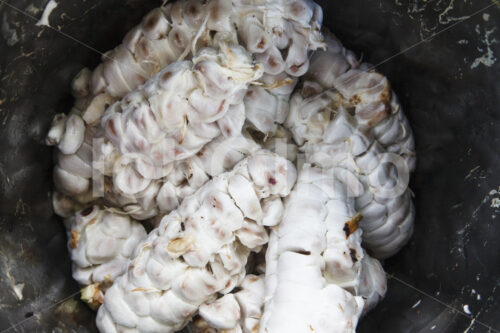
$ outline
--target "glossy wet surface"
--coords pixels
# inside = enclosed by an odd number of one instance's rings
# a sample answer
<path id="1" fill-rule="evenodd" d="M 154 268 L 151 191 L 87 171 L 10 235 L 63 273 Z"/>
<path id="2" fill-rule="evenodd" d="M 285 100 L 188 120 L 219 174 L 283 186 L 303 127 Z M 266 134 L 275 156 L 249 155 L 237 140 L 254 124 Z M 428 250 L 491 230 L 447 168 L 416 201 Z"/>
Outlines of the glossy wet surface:
<path id="1" fill-rule="evenodd" d="M 418 164 L 412 183 L 416 198 L 417 216 L 415 234 L 411 242 L 401 253 L 387 261 L 385 267 L 390 277 L 388 295 L 382 303 L 360 323 L 358 332 L 492 332 L 500 330 L 500 241 L 500 158 L 498 152 L 500 133 L 500 85 L 498 81 L 500 66 L 496 58 L 500 56 L 500 7 L 495 4 L 482 12 L 492 1 L 430 0 L 411 1 L 399 0 L 321 0 L 325 12 L 325 24 L 348 46 L 373 65 L 386 61 L 376 68 L 388 76 L 409 118 L 416 136 Z M 48 17 L 52 28 L 35 26 L 48 1 L 7 1 L 25 13 L 18 12 L 0 0 L 0 287 L 0 330 L 25 320 L 12 331 L 95 332 L 93 314 L 77 297 L 78 285 L 72 280 L 63 224 L 53 214 L 50 201 L 52 157 L 50 149 L 41 144 L 54 113 L 69 111 L 72 103 L 69 84 L 73 76 L 84 66 L 94 67 L 100 60 L 97 51 L 105 51 L 118 44 L 125 32 L 137 23 L 150 8 L 160 5 L 159 1 L 69 1 L 59 4 Z M 475 16 L 461 22 L 467 16 L 476 12 Z M 450 27 L 433 38 L 429 37 Z M 404 54 L 391 58 L 405 49 Z"/>

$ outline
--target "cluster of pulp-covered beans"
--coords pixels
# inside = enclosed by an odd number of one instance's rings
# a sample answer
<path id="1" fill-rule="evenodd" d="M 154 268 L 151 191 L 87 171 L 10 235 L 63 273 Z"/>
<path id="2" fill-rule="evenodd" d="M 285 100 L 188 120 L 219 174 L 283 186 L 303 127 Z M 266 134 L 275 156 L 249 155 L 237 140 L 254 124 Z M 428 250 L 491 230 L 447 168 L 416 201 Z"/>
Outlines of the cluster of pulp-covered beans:
<path id="1" fill-rule="evenodd" d="M 395 254 L 408 241 L 413 229 L 414 209 L 407 178 L 415 166 L 414 140 L 409 125 L 387 79 L 360 61 L 327 31 L 321 31 L 322 9 L 311 0 L 180 0 L 153 10 L 125 36 L 123 43 L 103 56 L 103 62 L 93 71 L 84 68 L 73 80 L 74 108 L 68 113 L 55 116 L 46 142 L 57 147 L 53 200 L 55 212 L 64 218 L 68 233 L 68 246 L 73 262 L 73 277 L 83 286 L 82 299 L 98 310 L 97 325 L 102 332 L 174 332 L 186 327 L 190 332 L 354 332 L 360 316 L 370 310 L 386 293 L 386 276 L 379 260 Z"/>

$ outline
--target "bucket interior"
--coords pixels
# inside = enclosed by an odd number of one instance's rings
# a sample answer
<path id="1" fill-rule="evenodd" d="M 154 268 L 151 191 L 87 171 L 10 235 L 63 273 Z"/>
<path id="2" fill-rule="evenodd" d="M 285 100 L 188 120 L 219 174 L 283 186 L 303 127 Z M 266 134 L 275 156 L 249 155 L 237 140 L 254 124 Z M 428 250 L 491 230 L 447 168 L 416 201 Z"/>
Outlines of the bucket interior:
<path id="1" fill-rule="evenodd" d="M 324 8 L 324 23 L 343 43 L 388 77 L 409 119 L 415 135 L 418 163 L 411 181 L 417 212 L 415 231 L 410 243 L 398 254 L 383 263 L 390 279 L 387 297 L 359 323 L 357 332 L 495 332 L 500 330 L 500 166 L 500 66 L 497 60 L 500 55 L 500 6 L 491 1 L 427 0 L 325 0 L 319 2 Z M 50 17 L 51 28 L 35 26 L 47 0 L 0 2 L 0 331 L 14 326 L 12 332 L 97 332 L 94 322 L 94 314 L 79 298 L 79 287 L 71 277 L 71 263 L 66 250 L 66 234 L 60 219 L 54 215 L 51 205 L 53 150 L 42 143 L 54 114 L 69 111 L 73 101 L 70 92 L 70 81 L 82 67 L 94 67 L 100 62 L 100 53 L 120 43 L 123 35 L 151 9 L 160 5 L 160 1 L 114 0 L 61 1 Z"/>

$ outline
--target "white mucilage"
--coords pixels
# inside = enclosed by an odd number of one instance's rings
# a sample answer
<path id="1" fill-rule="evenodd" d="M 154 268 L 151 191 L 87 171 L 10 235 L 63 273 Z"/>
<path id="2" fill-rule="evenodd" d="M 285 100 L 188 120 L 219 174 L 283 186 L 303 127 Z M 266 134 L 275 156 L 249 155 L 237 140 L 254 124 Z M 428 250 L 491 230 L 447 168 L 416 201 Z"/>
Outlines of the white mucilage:
<path id="1" fill-rule="evenodd" d="M 47 143 L 51 145 L 57 145 L 63 154 L 70 155 L 72 159 L 79 159 L 77 155 L 81 155 L 80 150 L 87 150 L 92 151 L 92 138 L 103 138 L 103 131 L 87 131 L 87 147 L 83 146 L 82 138 L 85 131 L 83 120 L 88 127 L 93 127 L 98 125 L 105 110 L 112 104 L 142 84 L 153 75 L 169 64 L 176 61 L 187 51 L 191 51 L 191 43 L 197 33 L 199 26 L 193 25 L 196 20 L 197 15 L 196 11 L 182 9 L 176 12 L 181 19 L 172 19 L 170 11 L 166 8 L 156 8 L 146 15 L 141 24 L 132 29 L 125 37 L 121 45 L 103 55 L 103 62 L 92 72 L 85 68 L 77 74 L 72 84 L 72 90 L 76 101 L 70 117 L 66 119 L 65 115 L 55 115 L 53 126 L 47 137 Z M 55 178 L 58 189 L 67 194 L 75 196 L 90 190 L 90 176 L 73 173 L 73 169 L 59 165 L 55 170 Z M 227 24 L 212 22 L 216 18 L 227 20 L 221 12 L 223 8 L 214 4 L 205 9 L 206 13 L 211 15 L 208 22 L 216 29 L 227 29 Z M 103 147 L 93 147 L 97 151 L 110 153 L 106 142 L 102 142 Z M 197 39 L 198 48 L 210 45 L 210 41 Z M 92 159 L 82 161 L 92 167 Z M 80 200 L 75 200 L 74 205 L 86 204 Z M 108 162 L 113 162 L 113 156 L 106 156 Z"/>
<path id="2" fill-rule="evenodd" d="M 360 183 L 360 192 L 354 195 L 356 208 L 363 216 L 362 224 L 364 245 L 378 258 L 386 258 L 398 252 L 407 242 L 413 232 L 414 210 L 411 191 L 408 187 L 409 173 L 415 169 L 415 157 L 413 136 L 408 123 L 395 96 L 392 92 L 387 78 L 375 72 L 368 72 L 358 69 L 359 64 L 350 60 L 350 55 L 332 35 L 327 38 L 328 52 L 319 52 L 313 56 L 311 67 L 302 84 L 302 89 L 296 92 L 290 102 L 290 114 L 285 124 L 291 131 L 295 140 L 306 155 L 306 162 L 325 167 L 339 166 L 351 171 Z M 329 65 L 329 71 L 322 70 Z"/>
<path id="3" fill-rule="evenodd" d="M 173 163 L 172 170 L 163 178 L 154 180 L 144 179 L 149 183 L 142 192 L 130 195 L 117 191 L 111 191 L 105 194 L 105 198 L 115 206 L 119 206 L 131 216 L 141 220 L 168 213 L 178 207 L 183 198 L 192 194 L 212 177 L 230 169 L 245 157 L 260 149 L 259 145 L 246 135 L 240 135 L 227 138 L 220 136 L 206 145 L 195 155 L 184 160 Z"/>
<path id="4" fill-rule="evenodd" d="M 288 195 L 295 182 L 296 174 L 295 168 L 289 161 L 270 152 L 258 151 L 236 165 L 233 171 L 216 176 L 192 195 L 184 199 L 180 207 L 163 218 L 158 228 L 154 229 L 145 241 L 138 245 L 128 267 L 127 273 L 118 278 L 105 295 L 103 305 L 99 309 L 97 323 L 101 332 L 118 332 L 126 329 L 138 332 L 148 332 L 152 331 L 173 332 L 182 328 L 202 304 L 215 299 L 217 293 L 227 294 L 245 277 L 245 264 L 251 250 L 257 250 L 268 241 L 266 229 L 262 226 L 263 216 L 255 215 L 266 198 L 283 197 Z M 232 182 L 246 183 L 244 187 L 231 187 Z M 246 199 L 251 197 L 255 198 L 250 206 Z"/>
<path id="5" fill-rule="evenodd" d="M 307 95 L 317 94 L 318 90 L 335 89 L 342 97 L 342 104 L 354 114 L 359 129 L 369 134 L 371 140 L 375 140 L 388 151 L 399 155 L 404 158 L 410 171 L 414 171 L 416 163 L 416 157 L 413 134 L 408 121 L 396 96 L 392 90 L 387 78 L 371 69 L 369 64 L 359 62 L 352 51 L 346 50 L 334 35 L 327 31 L 324 33 L 327 46 L 327 51 L 318 51 L 313 54 L 309 71 L 304 76 L 303 81 L 311 83 L 310 90 Z"/>
<path id="6" fill-rule="evenodd" d="M 92 168 L 92 156 L 86 152 L 95 150 L 94 163 L 112 165 L 119 156 L 104 136 L 102 130 L 88 129 L 99 124 L 105 109 L 128 93 L 134 90 L 163 68 L 177 60 L 190 59 L 203 47 L 218 45 L 222 42 L 239 43 L 249 43 L 256 38 L 267 42 L 249 50 L 263 66 L 267 74 L 257 88 L 258 94 L 249 94 L 245 99 L 248 111 L 241 105 L 229 109 L 227 116 L 217 121 L 223 135 L 228 137 L 239 133 L 246 117 L 253 127 L 267 134 L 275 131 L 276 125 L 283 122 L 288 111 L 288 100 L 296 81 L 293 76 L 307 69 L 309 52 L 323 46 L 320 30 L 322 19 L 321 8 L 311 1 L 296 1 L 291 5 L 284 1 L 237 2 L 233 4 L 228 0 L 196 1 L 179 1 L 151 11 L 142 22 L 127 34 L 120 45 L 103 56 L 103 62 L 92 72 L 85 68 L 73 79 L 72 90 L 76 100 L 71 119 L 66 119 L 64 115 L 58 115 L 54 120 L 54 125 L 47 138 L 47 144 L 56 145 L 76 163 L 83 164 L 87 169 Z M 54 171 L 55 182 L 59 191 L 74 198 L 72 206 L 79 207 L 92 201 L 91 191 L 108 193 L 106 203 L 121 206 L 126 204 L 133 217 L 141 219 L 149 218 L 155 213 L 143 205 L 147 200 L 136 197 L 151 197 L 156 190 L 155 186 L 144 187 L 130 199 L 130 193 L 115 192 L 109 182 L 93 184 L 88 173 L 82 175 L 67 164 L 58 163 Z M 66 211 L 55 210 L 67 215 L 76 211 L 66 204 Z M 272 103 L 265 109 L 257 106 L 268 101 Z M 255 18 L 251 23 L 247 19 L 248 14 Z M 77 135 L 64 135 L 66 130 Z M 289 54 L 283 60 L 281 54 Z M 98 171 L 103 166 L 94 166 Z M 168 169 L 158 173 L 169 173 Z M 92 139 L 100 139 L 96 144 Z M 129 132 L 136 133 L 132 127 Z M 276 68 L 277 63 L 283 64 Z M 143 202 L 136 206 L 137 201 Z"/>
<path id="7" fill-rule="evenodd" d="M 45 143 L 57 147 L 53 202 L 55 212 L 66 220 L 74 278 L 85 287 L 81 296 L 93 309 L 101 305 L 96 322 L 101 332 L 173 332 L 185 327 L 192 333 L 354 332 L 360 317 L 374 307 L 385 294 L 387 287 L 385 274 L 379 260 L 395 254 L 411 237 L 415 212 L 408 184 L 410 172 L 415 169 L 415 149 L 411 128 L 387 79 L 361 61 L 328 31 L 321 32 L 323 14 L 320 6 L 309 0 L 179 0 L 154 9 L 126 35 L 121 44 L 105 54 L 95 70 L 82 69 L 74 78 L 71 89 L 76 102 L 70 113 L 55 115 Z M 156 227 L 148 234 L 137 220 Z"/>
<path id="8" fill-rule="evenodd" d="M 247 275 L 243 280 L 239 286 L 240 290 L 226 295 L 216 301 L 200 306 L 199 317 L 190 324 L 187 328 L 188 332 L 193 333 L 256 333 L 259 329 L 265 298 L 265 284 L 263 275 Z"/>
<path id="9" fill-rule="evenodd" d="M 316 168 L 306 164 L 300 172 L 297 184 L 286 199 L 283 219 L 271 235 L 266 256 L 266 303 L 260 326 L 260 332 L 303 332 L 309 330 L 317 332 L 353 332 L 364 309 L 368 310 L 385 294 L 386 286 L 385 274 L 379 265 L 365 253 L 361 246 L 362 231 L 358 227 L 362 217 L 356 212 L 353 198 L 349 197 L 349 193 L 357 184 L 347 184 L 343 170 L 336 168 Z"/>
<path id="10" fill-rule="evenodd" d="M 76 196 L 77 199 L 90 197 L 90 176 L 96 173 L 106 201 L 119 207 L 124 207 L 134 218 L 143 219 L 152 217 L 160 212 L 155 201 L 162 184 L 155 179 L 165 178 L 172 170 L 173 162 L 187 158 L 198 152 L 204 145 L 220 135 L 222 129 L 228 138 L 239 135 L 244 119 L 244 107 L 240 102 L 249 82 L 260 76 L 259 65 L 253 65 L 242 48 L 224 46 L 220 54 L 212 49 L 205 49 L 195 58 L 194 62 L 177 62 L 166 68 L 138 90 L 129 94 L 119 103 L 113 104 L 102 119 L 103 127 L 87 127 L 88 141 L 84 143 L 76 154 L 70 155 L 59 153 L 59 162 L 54 171 L 54 178 L 57 186 L 64 194 Z M 104 133 L 110 138 L 111 143 L 104 139 L 96 141 L 95 133 Z M 51 133 L 56 132 L 60 122 L 56 122 Z M 187 95 L 180 98 L 180 91 L 185 91 Z M 226 113 L 230 116 L 228 122 L 223 118 Z M 175 94 L 168 94 L 174 88 Z M 195 184 L 195 189 L 203 184 Z M 173 114 L 172 105 L 176 106 Z M 179 194 L 175 200 L 182 198 Z"/>
<path id="11" fill-rule="evenodd" d="M 110 107 L 103 116 L 101 123 L 107 136 L 119 151 L 119 157 L 112 170 L 112 181 L 113 187 L 108 196 L 111 202 L 124 206 L 136 218 L 148 218 L 157 214 L 157 196 L 163 180 L 172 172 L 175 162 L 192 157 L 208 143 L 222 134 L 217 122 L 233 109 L 241 108 L 241 99 L 250 83 L 262 75 L 258 65 L 253 65 L 243 48 L 222 44 L 220 50 L 205 48 L 192 61 L 174 62 L 158 73 L 145 84 Z M 238 135 L 241 129 L 233 129 L 234 135 Z M 224 130 L 229 127 L 225 123 Z"/>
<path id="12" fill-rule="evenodd" d="M 142 175 L 152 179 L 161 178 L 164 174 L 161 168 L 177 160 L 181 160 L 194 155 L 205 145 L 220 134 L 220 130 L 216 122 L 225 116 L 228 111 L 242 102 L 242 98 L 249 84 L 257 79 L 263 74 L 259 65 L 254 65 L 244 49 L 240 47 L 229 46 L 223 43 L 219 50 L 210 48 L 203 49 L 190 61 L 176 62 L 164 68 L 144 85 L 129 94 L 106 110 L 101 122 L 107 137 L 112 141 L 122 154 L 134 154 L 143 155 L 144 163 L 152 164 L 153 168 Z"/>
<path id="13" fill-rule="evenodd" d="M 137 245 L 146 238 L 147 234 L 143 226 L 123 213 L 119 214 L 106 211 L 96 206 L 92 206 L 76 213 L 73 217 L 64 220 L 68 236 L 68 248 L 73 264 L 73 278 L 84 287 L 82 291 L 82 298 L 92 307 L 96 308 L 102 303 L 105 290 L 111 285 L 116 278 L 125 272 L 128 261 Z"/>

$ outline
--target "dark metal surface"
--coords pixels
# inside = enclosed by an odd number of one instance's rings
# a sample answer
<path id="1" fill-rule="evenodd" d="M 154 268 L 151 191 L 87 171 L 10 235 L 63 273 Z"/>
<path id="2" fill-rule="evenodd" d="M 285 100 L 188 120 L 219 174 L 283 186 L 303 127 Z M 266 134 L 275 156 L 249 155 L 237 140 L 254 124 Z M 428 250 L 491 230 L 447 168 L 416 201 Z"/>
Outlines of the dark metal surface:
<path id="1" fill-rule="evenodd" d="M 404 107 L 416 135 L 418 164 L 412 183 L 416 197 L 417 215 L 415 234 L 410 244 L 397 256 L 387 261 L 385 267 L 394 278 L 390 279 L 388 297 L 360 323 L 358 332 L 489 332 L 484 324 L 500 331 L 500 208 L 496 208 L 500 195 L 500 141 L 500 66 L 495 59 L 500 53 L 500 30 L 500 5 L 494 5 L 485 11 L 381 65 L 378 70 L 388 76 Z M 52 117 L 57 112 L 69 111 L 72 101 L 69 91 L 70 79 L 84 66 L 94 67 L 100 59 L 97 53 L 51 29 L 34 25 L 47 1 L 11 0 L 7 2 L 34 16 L 35 20 L 9 7 L 1 0 L 0 6 L 0 330 L 25 320 L 11 332 L 95 332 L 93 313 L 73 295 L 79 288 L 71 278 L 63 226 L 53 214 L 50 204 L 52 151 L 41 144 Z M 490 0 L 343 0 L 325 1 L 325 24 L 333 30 L 348 47 L 363 55 L 365 60 L 375 64 L 456 23 L 458 19 L 491 4 Z M 125 32 L 138 22 L 148 9 L 159 5 L 161 1 L 121 0 L 61 1 L 50 17 L 52 26 L 100 51 L 105 51 L 118 43 Z M 472 313 L 468 317 L 450 308 Z"/>

